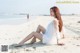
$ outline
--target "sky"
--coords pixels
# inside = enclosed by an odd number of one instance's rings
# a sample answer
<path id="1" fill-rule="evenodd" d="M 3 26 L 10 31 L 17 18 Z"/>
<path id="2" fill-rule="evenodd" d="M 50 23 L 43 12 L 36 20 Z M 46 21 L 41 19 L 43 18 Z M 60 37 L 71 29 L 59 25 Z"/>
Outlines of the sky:
<path id="1" fill-rule="evenodd" d="M 49 14 L 49 8 L 55 5 L 55 0 L 0 0 L 0 14 L 9 13 L 7 14 L 16 13 L 23 13 L 36 14 Z"/>
<path id="2" fill-rule="evenodd" d="M 56 4 L 56 1 L 62 1 L 62 0 L 0 0 L 0 14 L 5 14 L 6 13 L 6 14 L 13 14 L 13 13 L 17 13 L 18 14 L 18 13 L 28 13 L 33 15 L 42 15 L 42 14 L 49 14 L 50 12 L 49 9 L 50 9 L 50 7 L 57 5 L 59 7 L 61 14 L 71 14 L 74 13 L 75 14 L 77 13 L 77 14 L 80 14 L 80 4 Z M 64 0 L 63 0 L 64 1 Z M 72 0 L 71 1 L 72 1 Z M 78 1 L 78 0 L 77 0 Z"/>

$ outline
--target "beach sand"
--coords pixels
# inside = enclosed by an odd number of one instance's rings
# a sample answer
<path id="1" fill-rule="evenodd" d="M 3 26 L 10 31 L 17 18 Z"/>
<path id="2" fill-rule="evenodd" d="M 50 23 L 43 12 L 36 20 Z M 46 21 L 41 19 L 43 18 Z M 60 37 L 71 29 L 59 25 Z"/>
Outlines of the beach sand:
<path id="1" fill-rule="evenodd" d="M 28 45 L 27 43 L 31 42 L 30 41 L 26 42 L 26 43 L 24 46 L 20 47 L 13 48 L 9 48 L 8 52 L 1 52 L 0 50 L 0 53 L 80 53 L 80 22 L 79 24 L 80 20 L 80 17 L 78 16 L 62 16 L 62 17 L 64 24 L 64 30 L 65 38 L 60 40 L 65 44 L 61 46 L 59 45 L 46 45 L 39 43 L 31 44 L 33 45 Z M 37 16 L 37 18 L 32 20 L 27 21 L 26 17 L 25 19 L 24 17 L 23 21 L 19 21 L 22 20 L 21 18 L 18 22 L 18 18 L 15 22 L 11 23 L 13 22 L 9 22 L 9 25 L 7 21 L 7 24 L 2 24 L 5 22 L 1 23 L 0 24 L 0 45 L 9 45 L 9 46 L 13 44 L 17 44 L 29 34 L 30 34 L 33 30 L 34 32 L 39 24 L 46 28 L 47 26 L 47 22 L 48 24 L 51 20 L 52 22 L 52 18 L 51 18 L 48 16 Z M 40 40 L 36 41 L 38 42 Z M 1 51 L 1 47 L 0 49 Z M 18 23 L 19 22 L 21 23 Z"/>

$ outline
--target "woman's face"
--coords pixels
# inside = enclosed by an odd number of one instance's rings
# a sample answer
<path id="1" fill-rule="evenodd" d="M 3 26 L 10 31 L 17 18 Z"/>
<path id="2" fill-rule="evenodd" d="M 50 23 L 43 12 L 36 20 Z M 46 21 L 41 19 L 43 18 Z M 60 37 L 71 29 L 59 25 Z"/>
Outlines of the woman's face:
<path id="1" fill-rule="evenodd" d="M 54 13 L 52 9 L 50 9 L 50 16 L 54 16 Z"/>

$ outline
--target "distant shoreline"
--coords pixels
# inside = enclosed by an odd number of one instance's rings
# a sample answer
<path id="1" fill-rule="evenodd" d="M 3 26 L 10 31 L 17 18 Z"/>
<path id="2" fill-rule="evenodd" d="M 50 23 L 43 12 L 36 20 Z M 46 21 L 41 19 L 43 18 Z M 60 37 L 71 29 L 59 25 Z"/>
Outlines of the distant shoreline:
<path id="1" fill-rule="evenodd" d="M 26 18 L 26 14 L 25 13 L 21 14 L 13 14 L 15 13 L 12 14 L 8 15 L 10 14 L 4 15 L 6 14 L 0 14 L 0 16 L 25 16 Z M 76 14 L 72 13 L 73 14 L 60 14 L 63 16 L 80 16 L 80 14 Z M 48 14 L 40 14 L 38 15 L 29 15 L 32 16 L 51 16 Z"/>

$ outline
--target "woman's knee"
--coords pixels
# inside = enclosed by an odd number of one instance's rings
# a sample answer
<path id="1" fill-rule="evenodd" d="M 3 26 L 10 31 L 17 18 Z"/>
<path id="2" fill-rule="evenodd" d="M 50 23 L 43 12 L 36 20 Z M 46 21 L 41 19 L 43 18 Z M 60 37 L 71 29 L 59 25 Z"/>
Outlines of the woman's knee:
<path id="1" fill-rule="evenodd" d="M 35 34 L 37 32 L 33 31 L 32 34 Z"/>
<path id="2" fill-rule="evenodd" d="M 41 28 L 43 26 L 39 25 L 38 28 Z"/>

